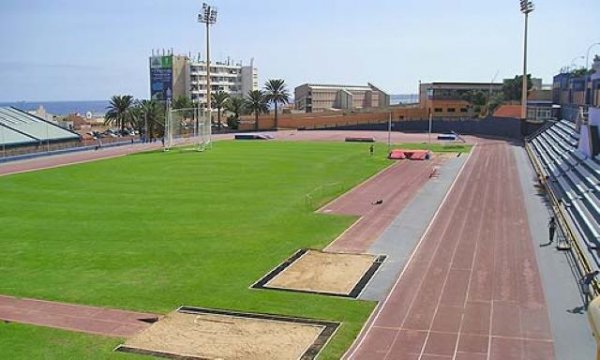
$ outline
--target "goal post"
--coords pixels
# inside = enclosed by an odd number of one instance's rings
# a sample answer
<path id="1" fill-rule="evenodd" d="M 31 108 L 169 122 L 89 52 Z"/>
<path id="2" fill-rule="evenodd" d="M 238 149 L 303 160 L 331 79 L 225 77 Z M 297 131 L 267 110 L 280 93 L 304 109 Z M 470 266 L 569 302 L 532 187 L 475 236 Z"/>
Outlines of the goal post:
<path id="1" fill-rule="evenodd" d="M 190 108 L 184 109 L 168 109 L 165 125 L 165 152 L 176 146 L 191 145 L 197 150 L 202 151 L 211 147 L 212 139 L 212 130 L 209 118 L 206 109 Z"/>

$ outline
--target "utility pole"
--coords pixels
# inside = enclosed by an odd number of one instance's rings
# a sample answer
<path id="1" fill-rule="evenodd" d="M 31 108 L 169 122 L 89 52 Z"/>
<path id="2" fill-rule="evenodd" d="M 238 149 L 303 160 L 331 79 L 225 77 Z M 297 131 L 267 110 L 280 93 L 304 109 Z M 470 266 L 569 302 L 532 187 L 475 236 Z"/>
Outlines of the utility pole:
<path id="1" fill-rule="evenodd" d="M 388 124 L 388 153 L 391 147 L 391 137 L 392 119 L 392 114 L 390 111 L 389 115 Z"/>
<path id="2" fill-rule="evenodd" d="M 431 140 L 432 124 L 432 112 L 430 107 L 429 112 L 429 116 L 428 133 L 428 143 L 431 144 Z"/>
<path id="3" fill-rule="evenodd" d="M 521 120 L 526 122 L 527 116 L 527 91 L 528 87 L 527 80 L 527 49 L 528 27 L 528 16 L 534 9 L 534 5 L 532 1 L 524 0 L 520 0 L 521 11 L 525 16 L 524 39 L 523 66 L 522 92 L 522 96 L 521 103 L 522 101 Z"/>
<path id="4" fill-rule="evenodd" d="M 207 103 L 207 110 L 209 118 L 209 126 L 212 126 L 212 115 L 211 92 L 211 85 L 210 62 L 210 25 L 216 24 L 217 14 L 217 9 L 212 6 L 208 5 L 207 3 L 203 3 L 202 9 L 198 17 L 198 22 L 206 24 L 206 71 L 207 76 L 206 81 L 207 93 L 206 97 Z"/>

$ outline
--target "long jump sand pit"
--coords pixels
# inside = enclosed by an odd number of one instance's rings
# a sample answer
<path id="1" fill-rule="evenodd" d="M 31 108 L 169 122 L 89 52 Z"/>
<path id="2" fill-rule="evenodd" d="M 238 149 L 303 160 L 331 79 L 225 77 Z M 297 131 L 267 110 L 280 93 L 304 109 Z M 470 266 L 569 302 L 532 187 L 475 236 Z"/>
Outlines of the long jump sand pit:
<path id="1" fill-rule="evenodd" d="M 291 257 L 252 286 L 258 288 L 314 293 L 348 297 L 357 297 L 386 257 L 367 254 L 354 254 L 325 252 L 317 250 L 301 249 Z"/>
<path id="2" fill-rule="evenodd" d="M 189 307 L 181 307 L 115 349 L 120 351 L 178 359 L 219 359 L 228 360 L 247 359 L 251 360 L 274 359 L 300 359 L 305 360 L 314 359 L 338 327 L 338 323 L 265 314 L 245 313 Z"/>

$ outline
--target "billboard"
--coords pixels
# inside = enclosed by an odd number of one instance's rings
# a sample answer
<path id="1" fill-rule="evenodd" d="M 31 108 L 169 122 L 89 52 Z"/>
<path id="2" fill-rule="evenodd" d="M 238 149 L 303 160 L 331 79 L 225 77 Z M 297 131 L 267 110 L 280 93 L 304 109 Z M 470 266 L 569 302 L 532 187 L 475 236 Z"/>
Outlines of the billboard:
<path id="1" fill-rule="evenodd" d="M 170 100 L 172 96 L 173 64 L 172 55 L 167 56 L 154 56 L 150 58 L 150 83 L 151 99 L 162 101 L 169 99 Z"/>

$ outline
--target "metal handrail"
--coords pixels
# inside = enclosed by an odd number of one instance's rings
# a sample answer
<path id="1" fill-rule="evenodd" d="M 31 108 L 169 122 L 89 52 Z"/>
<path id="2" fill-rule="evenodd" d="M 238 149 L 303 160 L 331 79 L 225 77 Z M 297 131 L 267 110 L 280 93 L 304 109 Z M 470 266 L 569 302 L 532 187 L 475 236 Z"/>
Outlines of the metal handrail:
<path id="1" fill-rule="evenodd" d="M 540 181 L 546 190 L 546 192 L 549 196 L 553 212 L 558 220 L 558 225 L 566 236 L 570 249 L 573 249 L 572 253 L 574 254 L 577 264 L 582 275 L 586 274 L 592 271 L 592 267 L 588 258 L 582 249 L 577 238 L 574 231 L 569 224 L 567 220 L 567 216 L 562 208 L 558 199 L 548 184 L 545 176 L 539 176 L 544 173 L 541 170 L 542 167 L 537 158 L 533 153 L 531 149 L 530 144 L 526 141 L 525 148 L 527 153 L 532 163 Z M 595 279 L 592 283 L 593 290 L 596 296 L 600 295 L 600 283 Z"/>

